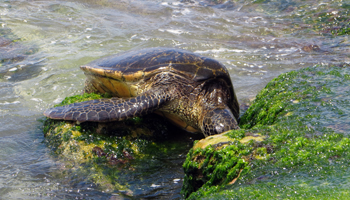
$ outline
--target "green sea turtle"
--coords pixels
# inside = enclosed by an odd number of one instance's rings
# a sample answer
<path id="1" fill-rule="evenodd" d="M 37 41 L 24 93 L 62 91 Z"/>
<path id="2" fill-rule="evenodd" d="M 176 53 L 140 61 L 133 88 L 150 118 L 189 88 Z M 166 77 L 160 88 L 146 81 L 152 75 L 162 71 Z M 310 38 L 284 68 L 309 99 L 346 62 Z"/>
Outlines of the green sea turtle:
<path id="1" fill-rule="evenodd" d="M 84 92 L 110 93 L 114 98 L 100 99 L 71 104 L 66 106 L 51 108 L 45 111 L 44 115 L 52 119 L 71 120 L 82 122 L 88 121 L 103 122 L 118 121 L 154 112 L 168 118 L 177 125 L 190 132 L 201 132 L 206 136 L 217 134 L 233 129 L 238 129 L 237 120 L 239 116 L 239 105 L 227 69 L 220 63 L 213 59 L 195 54 L 184 50 L 168 48 L 150 48 L 137 51 L 132 51 L 99 59 L 81 67 L 87 77 Z"/>

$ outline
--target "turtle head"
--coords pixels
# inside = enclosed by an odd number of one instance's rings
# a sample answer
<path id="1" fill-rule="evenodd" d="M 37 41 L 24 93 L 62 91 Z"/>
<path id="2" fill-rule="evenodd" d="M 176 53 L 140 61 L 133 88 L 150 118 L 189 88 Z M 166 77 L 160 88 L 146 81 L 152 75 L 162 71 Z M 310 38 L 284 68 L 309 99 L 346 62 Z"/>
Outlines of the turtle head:
<path id="1" fill-rule="evenodd" d="M 211 110 L 204 116 L 201 129 L 205 137 L 212 135 L 219 134 L 232 129 L 239 129 L 239 127 L 236 119 L 231 111 L 228 107 L 223 107 L 225 108 L 216 108 Z"/>

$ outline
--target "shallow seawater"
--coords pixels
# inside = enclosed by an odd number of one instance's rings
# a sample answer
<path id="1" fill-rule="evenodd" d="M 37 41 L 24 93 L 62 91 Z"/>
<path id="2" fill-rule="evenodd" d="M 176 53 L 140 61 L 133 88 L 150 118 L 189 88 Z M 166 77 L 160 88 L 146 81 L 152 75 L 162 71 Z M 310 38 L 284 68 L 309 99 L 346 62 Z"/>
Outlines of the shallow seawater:
<path id="1" fill-rule="evenodd" d="M 44 138 L 41 128 L 42 111 L 58 103 L 67 96 L 80 93 L 84 83 L 84 76 L 79 66 L 101 57 L 129 50 L 160 46 L 182 48 L 217 59 L 228 68 L 239 100 L 243 102 L 253 98 L 271 79 L 284 72 L 318 64 L 338 64 L 350 62 L 349 39 L 348 35 L 335 37 L 326 31 L 313 28 L 307 19 L 312 19 L 315 13 L 327 12 L 335 15 L 345 2 L 339 1 L 268 1 L 260 3 L 249 1 L 237 1 L 216 5 L 209 1 L 163 1 L 125 0 L 116 2 L 102 0 L 52 1 L 0 0 L 0 165 L 0 196 L 5 199 L 34 199 L 47 197 L 72 198 L 116 199 L 120 198 L 118 191 L 103 191 L 92 183 L 81 181 L 71 181 L 71 177 L 60 176 L 56 173 L 62 165 L 50 152 L 43 142 Z M 176 170 L 162 170 L 160 174 L 154 174 L 154 180 L 150 179 L 150 186 L 153 180 L 156 185 L 172 183 L 174 178 L 181 177 L 183 172 L 180 164 L 184 157 L 175 162 Z M 149 198 L 167 198 L 159 194 L 172 194 L 172 198 L 180 198 L 181 180 L 175 188 L 164 187 L 157 189 L 145 186 L 142 189 L 150 194 Z M 164 162 L 172 163 L 165 158 Z M 169 178 L 159 179 L 160 176 Z"/>

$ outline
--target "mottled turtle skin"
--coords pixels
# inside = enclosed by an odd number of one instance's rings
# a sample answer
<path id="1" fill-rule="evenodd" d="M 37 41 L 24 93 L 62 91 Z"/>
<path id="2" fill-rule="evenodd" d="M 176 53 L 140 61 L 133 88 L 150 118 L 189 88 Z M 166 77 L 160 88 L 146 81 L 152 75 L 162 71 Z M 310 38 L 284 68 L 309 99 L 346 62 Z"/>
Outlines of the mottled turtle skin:
<path id="1" fill-rule="evenodd" d="M 101 99 L 82 102 L 60 107 L 51 108 L 45 111 L 44 115 L 52 119 L 71 120 L 82 122 L 88 121 L 103 122 L 118 121 L 155 112 L 167 118 L 184 129 L 191 132 L 201 132 L 206 136 L 217 134 L 233 129 L 238 129 L 237 120 L 239 116 L 239 105 L 227 69 L 220 63 L 213 59 L 195 54 L 184 50 L 168 48 L 150 48 L 137 51 L 132 51 L 103 58 L 81 67 L 87 77 L 85 92 L 108 93 L 115 97 L 108 99 Z"/>

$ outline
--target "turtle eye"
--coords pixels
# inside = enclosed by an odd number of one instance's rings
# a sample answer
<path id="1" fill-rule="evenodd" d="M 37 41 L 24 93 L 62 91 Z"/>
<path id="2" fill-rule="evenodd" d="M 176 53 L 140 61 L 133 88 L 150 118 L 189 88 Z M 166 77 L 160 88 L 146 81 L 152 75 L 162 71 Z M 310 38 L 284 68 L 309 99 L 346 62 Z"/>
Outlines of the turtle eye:
<path id="1" fill-rule="evenodd" d="M 224 124 L 222 123 L 218 123 L 215 127 L 215 131 L 216 133 L 214 134 L 219 134 L 225 131 L 224 128 Z"/>

